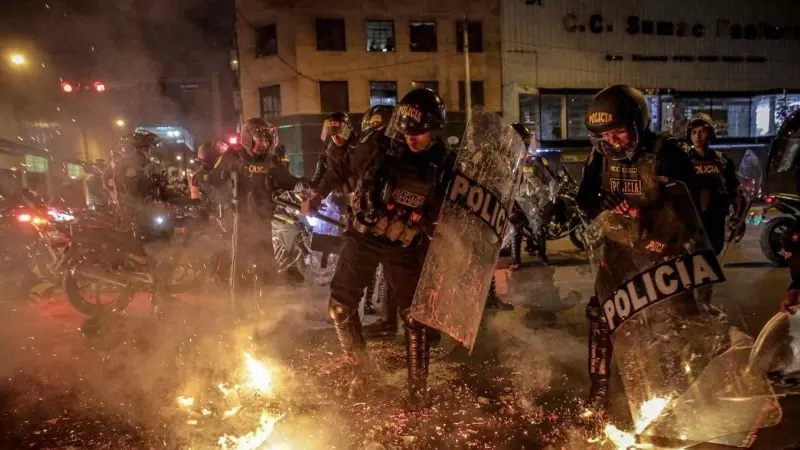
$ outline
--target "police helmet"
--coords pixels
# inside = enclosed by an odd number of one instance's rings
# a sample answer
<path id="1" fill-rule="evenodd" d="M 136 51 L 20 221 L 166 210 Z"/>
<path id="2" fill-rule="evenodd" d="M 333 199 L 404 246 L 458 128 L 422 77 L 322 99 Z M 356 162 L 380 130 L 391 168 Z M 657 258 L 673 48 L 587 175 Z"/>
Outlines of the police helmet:
<path id="1" fill-rule="evenodd" d="M 376 105 L 369 108 L 363 116 L 361 126 L 361 131 L 366 132 L 371 129 L 378 130 L 385 128 L 388 124 L 394 110 L 394 106 L 384 105 Z"/>
<path id="2" fill-rule="evenodd" d="M 211 164 L 213 165 L 218 158 L 220 153 L 218 147 L 214 143 L 210 141 L 206 141 L 198 147 L 197 152 L 197 156 L 196 158 L 201 164 L 206 165 Z"/>
<path id="3" fill-rule="evenodd" d="M 405 94 L 394 111 L 389 125 L 386 134 L 399 139 L 404 135 L 418 135 L 443 129 L 446 118 L 446 111 L 443 101 L 433 90 L 426 88 L 416 88 Z"/>
<path id="4" fill-rule="evenodd" d="M 706 113 L 701 112 L 696 114 L 692 117 L 687 125 L 686 133 L 687 135 L 687 140 L 691 141 L 691 133 L 694 128 L 701 127 L 705 127 L 709 134 L 709 140 L 713 140 L 716 138 L 713 119 Z"/>
<path id="5" fill-rule="evenodd" d="M 252 149 L 254 141 L 267 141 L 267 152 L 272 151 L 279 143 L 278 129 L 268 122 L 260 118 L 251 118 L 244 123 L 241 129 L 240 136 L 240 141 L 242 146 L 249 150 Z"/>
<path id="6" fill-rule="evenodd" d="M 142 129 L 137 129 L 137 130 L 122 137 L 120 144 L 120 150 L 124 152 L 128 151 L 143 150 L 149 151 L 151 150 L 160 144 L 160 137 L 156 134 L 148 130 Z"/>
<path id="7" fill-rule="evenodd" d="M 604 133 L 623 126 L 632 127 L 639 134 L 649 127 L 651 119 L 649 108 L 644 96 L 638 89 L 625 85 L 615 85 L 602 90 L 593 99 L 586 113 L 585 125 L 590 134 L 594 137 L 599 137 Z"/>
<path id="8" fill-rule="evenodd" d="M 351 120 L 348 114 L 344 112 L 335 112 L 327 117 L 324 123 L 321 137 L 322 141 L 326 141 L 328 137 L 338 136 L 345 140 L 349 140 L 353 130 Z"/>

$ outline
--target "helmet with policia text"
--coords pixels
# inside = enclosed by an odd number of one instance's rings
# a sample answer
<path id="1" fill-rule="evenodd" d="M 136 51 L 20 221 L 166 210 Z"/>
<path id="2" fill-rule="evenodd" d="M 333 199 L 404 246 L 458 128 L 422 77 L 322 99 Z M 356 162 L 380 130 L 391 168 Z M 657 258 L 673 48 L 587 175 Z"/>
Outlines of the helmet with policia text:
<path id="1" fill-rule="evenodd" d="M 425 88 L 416 88 L 405 94 L 394 111 L 386 132 L 387 136 L 402 140 L 405 135 L 418 135 L 441 130 L 444 126 L 446 118 L 446 110 L 442 99 L 432 90 Z"/>
<path id="2" fill-rule="evenodd" d="M 394 107 L 389 105 L 375 105 L 368 109 L 362 118 L 361 129 L 362 132 L 366 132 L 371 129 L 378 130 L 385 128 L 388 124 L 394 111 Z"/>
<path id="3" fill-rule="evenodd" d="M 266 142 L 266 152 L 272 151 L 279 143 L 278 129 L 271 124 L 260 118 L 252 118 L 245 122 L 241 128 L 240 137 L 240 142 L 243 147 L 252 151 L 254 143 Z"/>
<path id="4" fill-rule="evenodd" d="M 638 144 L 639 138 L 650 125 L 651 118 L 648 105 L 643 94 L 638 90 L 626 85 L 614 85 L 599 92 L 592 100 L 586 113 L 585 124 L 590 138 L 595 146 L 599 146 L 601 151 L 611 157 L 616 158 L 625 157 L 633 152 Z M 628 141 L 624 143 L 615 139 L 605 139 L 606 135 L 618 136 L 627 131 Z"/>
<path id="5" fill-rule="evenodd" d="M 321 140 L 324 142 L 330 137 L 337 136 L 346 141 L 350 139 L 353 129 L 349 115 L 343 112 L 336 112 L 327 117 L 324 122 L 321 136 Z"/>
<path id="6" fill-rule="evenodd" d="M 691 141 L 691 133 L 694 128 L 703 127 L 707 129 L 708 133 L 709 141 L 713 140 L 716 138 L 713 119 L 706 113 L 701 112 L 696 114 L 692 117 L 687 125 L 686 132 L 686 138 Z"/>

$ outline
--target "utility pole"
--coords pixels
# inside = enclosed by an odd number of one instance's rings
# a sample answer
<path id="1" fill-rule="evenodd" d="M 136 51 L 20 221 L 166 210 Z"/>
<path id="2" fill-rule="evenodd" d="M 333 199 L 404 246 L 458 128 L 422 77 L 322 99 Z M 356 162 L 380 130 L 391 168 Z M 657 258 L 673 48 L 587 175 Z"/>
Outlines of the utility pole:
<path id="1" fill-rule="evenodd" d="M 470 73 L 469 50 L 467 24 L 468 26 L 466 15 L 464 15 L 464 20 L 462 32 L 463 44 L 463 49 L 465 65 L 465 90 L 464 88 L 465 95 L 466 117 L 466 122 L 468 122 L 471 116 L 472 111 L 471 92 L 471 78 Z"/>

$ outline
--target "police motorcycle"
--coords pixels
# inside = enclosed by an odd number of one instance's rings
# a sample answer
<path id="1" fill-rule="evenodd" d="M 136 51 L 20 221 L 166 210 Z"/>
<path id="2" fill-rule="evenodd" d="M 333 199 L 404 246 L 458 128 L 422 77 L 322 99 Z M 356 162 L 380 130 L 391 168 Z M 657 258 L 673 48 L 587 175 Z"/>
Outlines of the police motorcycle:
<path id="1" fill-rule="evenodd" d="M 335 268 L 336 256 L 340 243 L 339 236 L 344 229 L 344 224 L 340 219 L 340 214 L 331 203 L 326 200 L 325 206 L 317 216 L 306 217 L 299 211 L 303 200 L 303 193 L 284 191 L 277 198 L 278 207 L 273 217 L 273 245 L 275 258 L 278 264 L 278 273 L 282 274 L 294 270 L 309 284 L 327 285 L 331 282 Z"/>
<path id="2" fill-rule="evenodd" d="M 614 355 L 634 425 L 632 440 L 659 448 L 688 448 L 705 442 L 736 447 L 749 447 L 757 429 L 775 425 L 780 422 L 782 412 L 771 385 L 764 375 L 750 370 L 749 359 L 755 343 L 732 318 L 732 305 L 723 305 L 722 310 L 710 305 L 697 303 L 695 289 L 724 281 L 725 277 L 713 251 L 688 191 L 681 182 L 670 182 L 653 188 L 625 215 L 606 210 L 591 223 L 589 236 L 600 236 L 598 241 L 589 241 L 589 251 L 595 276 L 595 290 L 602 308 L 602 318 L 610 329 Z M 619 445 L 613 436 L 606 427 L 608 438 Z M 625 448 L 634 446 L 634 442 L 626 442 Z"/>
<path id="3" fill-rule="evenodd" d="M 195 257 L 198 253 L 188 250 L 194 232 L 207 220 L 194 204 L 181 204 L 159 205 L 150 215 L 148 228 L 142 231 L 145 236 L 135 236 L 129 224 L 123 224 L 109 211 L 95 211 L 82 217 L 72 225 L 72 240 L 59 267 L 64 270 L 63 286 L 67 299 L 76 310 L 88 316 L 96 316 L 125 310 L 136 292 L 147 292 L 153 295 L 168 292 L 172 294 L 189 292 L 199 280 L 213 279 L 213 273 L 219 271 L 222 261 L 198 265 Z M 141 243 L 144 237 L 148 243 Z"/>
<path id="4" fill-rule="evenodd" d="M 800 148 L 800 112 L 796 111 L 784 120 L 776 136 L 771 143 L 768 157 L 763 190 L 764 199 L 767 205 L 763 213 L 774 210 L 781 214 L 766 222 L 760 236 L 760 247 L 765 257 L 775 266 L 783 266 L 787 264 L 782 252 L 781 241 L 783 233 L 791 229 L 800 217 L 800 194 L 797 190 L 796 180 L 800 163 L 798 159 Z"/>
<path id="5" fill-rule="evenodd" d="M 585 250 L 584 237 L 586 218 L 584 214 L 577 205 L 576 199 L 578 188 L 578 184 L 566 169 L 561 168 L 558 172 L 558 178 L 559 182 L 556 193 L 553 206 L 554 210 L 551 219 L 549 223 L 545 225 L 545 229 L 548 240 L 557 240 L 568 236 L 572 244 L 579 250 Z"/>

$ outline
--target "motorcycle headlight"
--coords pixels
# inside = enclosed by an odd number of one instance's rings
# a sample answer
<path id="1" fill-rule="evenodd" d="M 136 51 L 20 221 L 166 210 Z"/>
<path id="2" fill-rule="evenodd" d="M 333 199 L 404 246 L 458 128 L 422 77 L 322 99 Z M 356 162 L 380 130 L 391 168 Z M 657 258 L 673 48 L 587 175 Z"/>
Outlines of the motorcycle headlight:
<path id="1" fill-rule="evenodd" d="M 163 216 L 159 215 L 154 218 L 155 224 L 159 226 L 164 225 L 166 222 L 166 218 Z"/>

